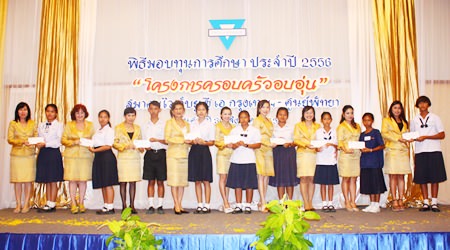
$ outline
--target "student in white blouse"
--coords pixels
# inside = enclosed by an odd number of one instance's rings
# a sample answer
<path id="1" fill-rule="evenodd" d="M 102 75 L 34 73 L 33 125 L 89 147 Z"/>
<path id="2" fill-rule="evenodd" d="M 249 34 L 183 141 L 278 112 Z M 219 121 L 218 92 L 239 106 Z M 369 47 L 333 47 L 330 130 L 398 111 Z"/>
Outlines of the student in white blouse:
<path id="1" fill-rule="evenodd" d="M 420 184 L 422 195 L 424 199 L 423 203 L 423 207 L 418 210 L 422 212 L 427 211 L 440 212 L 437 199 L 438 195 L 439 183 L 447 180 L 444 162 L 441 149 L 440 140 L 445 139 L 445 134 L 443 125 L 439 117 L 428 110 L 431 105 L 431 102 L 429 98 L 425 96 L 420 96 L 416 102 L 416 107 L 419 108 L 419 115 L 416 116 L 411 123 L 411 132 L 418 132 L 419 137 L 415 139 L 415 157 L 414 182 Z M 431 184 L 431 206 L 430 206 L 428 197 L 428 184 Z"/>
<path id="2" fill-rule="evenodd" d="M 244 110 L 239 113 L 239 119 L 240 125 L 237 126 L 230 132 L 230 136 L 234 136 L 239 137 L 239 142 L 228 144 L 227 147 L 234 149 L 234 151 L 230 159 L 231 164 L 230 167 L 226 187 L 235 189 L 236 206 L 233 212 L 234 214 L 238 213 L 242 213 L 244 207 L 244 213 L 251 214 L 251 209 L 250 204 L 253 198 L 253 191 L 258 188 L 256 168 L 256 158 L 254 150 L 261 147 L 261 134 L 259 130 L 253 126 L 249 126 L 250 116 L 248 111 Z M 246 203 L 242 204 L 242 190 L 246 190 Z"/>
<path id="3" fill-rule="evenodd" d="M 157 193 L 158 197 L 157 212 L 159 214 L 164 214 L 163 203 L 165 191 L 164 186 L 164 182 L 167 178 L 167 166 L 166 157 L 167 143 L 164 136 L 165 122 L 159 119 L 159 113 L 161 112 L 160 103 L 156 101 L 152 101 L 149 105 L 148 111 L 150 115 L 150 121 L 148 121 L 147 125 L 143 127 L 143 139 L 150 141 L 150 148 L 146 148 L 146 152 L 144 156 L 144 164 L 143 179 L 148 181 L 147 193 L 148 197 L 149 207 L 146 213 L 152 215 L 155 211 L 154 199 L 155 187 L 155 182 L 157 185 Z"/>
<path id="4" fill-rule="evenodd" d="M 104 205 L 102 209 L 97 211 L 96 213 L 102 215 L 115 213 L 114 208 L 114 191 L 113 186 L 119 184 L 118 179 L 117 161 L 112 149 L 114 141 L 114 130 L 109 122 L 110 118 L 110 113 L 106 110 L 101 110 L 98 115 L 100 127 L 94 134 L 92 139 L 93 143 L 93 147 L 89 147 L 89 151 L 95 154 L 92 172 L 92 184 L 94 189 L 101 188 L 104 201 Z"/>
<path id="5" fill-rule="evenodd" d="M 196 104 L 196 113 L 198 118 L 193 122 L 191 124 L 191 133 L 196 134 L 198 137 L 192 140 L 192 145 L 188 157 L 188 181 L 195 182 L 195 189 L 198 205 L 195 214 L 210 213 L 211 188 L 210 184 L 213 180 L 212 173 L 212 159 L 209 147 L 214 145 L 215 139 L 215 129 L 214 124 L 206 119 L 209 110 L 208 105 L 204 102 L 200 102 Z M 205 199 L 203 204 L 203 195 L 202 184 L 204 189 Z"/>
<path id="6" fill-rule="evenodd" d="M 37 161 L 36 182 L 41 183 L 45 183 L 46 191 L 46 205 L 38 210 L 38 212 L 52 212 L 56 211 L 57 186 L 57 182 L 63 181 L 63 164 L 60 150 L 62 133 L 64 128 L 62 123 L 58 122 L 57 118 L 58 110 L 56 104 L 48 104 L 45 108 L 45 112 L 47 121 L 39 124 L 38 129 L 38 136 L 43 138 L 44 142 L 36 145 L 39 150 Z"/>

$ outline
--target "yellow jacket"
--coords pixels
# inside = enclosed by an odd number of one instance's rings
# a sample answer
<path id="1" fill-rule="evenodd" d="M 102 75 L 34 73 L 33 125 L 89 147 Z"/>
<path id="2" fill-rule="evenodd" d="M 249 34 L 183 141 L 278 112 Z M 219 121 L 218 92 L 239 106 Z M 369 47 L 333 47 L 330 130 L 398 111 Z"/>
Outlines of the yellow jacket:
<path id="1" fill-rule="evenodd" d="M 228 148 L 225 147 L 224 138 L 224 136 L 227 136 L 235 126 L 236 125 L 231 124 L 230 123 L 231 127 L 230 129 L 225 128 L 222 123 L 223 122 L 220 122 L 216 124 L 215 129 L 215 145 L 218 149 L 217 155 L 230 155 L 233 151 L 232 149 Z"/>
<path id="2" fill-rule="evenodd" d="M 258 116 L 258 117 L 254 119 L 252 125 L 258 129 L 260 129 L 259 130 L 261 134 L 261 142 L 262 146 L 269 147 L 271 148 L 270 138 L 272 137 L 273 133 L 273 125 L 271 121 L 265 118 L 261 115 Z"/>
<path id="3" fill-rule="evenodd" d="M 382 125 L 381 134 L 385 142 L 386 149 L 387 148 L 399 150 L 409 150 L 409 147 L 405 144 L 401 142 L 397 141 L 402 138 L 402 134 L 406 132 L 408 132 L 407 125 L 405 122 L 401 122 L 403 123 L 403 127 L 401 131 L 400 130 L 394 118 L 387 117 L 382 119 Z"/>
<path id="4" fill-rule="evenodd" d="M 38 133 L 37 132 L 36 123 L 32 120 L 28 120 L 26 128 L 19 123 L 21 122 L 11 121 L 9 124 L 8 131 L 8 135 L 7 139 L 8 143 L 12 145 L 12 147 L 10 155 L 17 156 L 28 156 L 35 155 L 36 150 L 35 149 L 35 145 L 25 146 L 24 144 L 28 139 L 30 137 L 36 137 Z"/>
<path id="5" fill-rule="evenodd" d="M 61 142 L 65 147 L 63 154 L 64 157 L 83 158 L 90 158 L 94 155 L 89 151 L 87 147 L 73 144 L 81 138 L 91 139 L 95 132 L 94 127 L 92 122 L 88 121 L 84 121 L 85 126 L 83 131 L 78 130 L 76 127 L 76 121 L 71 121 L 66 124 L 61 140 Z"/>
<path id="6" fill-rule="evenodd" d="M 134 133 L 133 133 L 131 140 L 127 132 L 125 125 L 125 123 L 119 123 L 115 128 L 115 136 L 114 140 L 113 147 L 118 150 L 118 154 L 117 158 L 135 158 L 140 157 L 140 151 L 137 149 L 126 149 L 126 147 L 133 144 L 133 140 L 138 140 L 142 139 L 142 135 L 141 130 L 139 125 L 133 124 Z"/>
<path id="7" fill-rule="evenodd" d="M 361 133 L 361 129 L 359 125 L 360 124 L 356 124 L 356 128 L 352 127 L 351 125 L 344 121 L 344 122 L 340 123 L 337 129 L 338 148 L 341 149 L 349 150 L 348 146 L 348 142 L 351 141 L 359 141 L 359 138 Z M 358 152 L 360 151 L 358 150 L 354 150 Z"/>
<path id="8" fill-rule="evenodd" d="M 168 145 L 167 153 L 167 157 L 176 158 L 187 158 L 188 156 L 189 145 L 184 143 L 185 139 L 184 138 L 183 130 L 179 127 L 174 118 L 172 118 L 166 122 L 165 129 L 165 140 L 167 141 Z M 190 133 L 190 124 L 184 121 L 186 129 L 186 133 Z"/>
<path id="9" fill-rule="evenodd" d="M 310 141 L 315 139 L 315 137 L 316 131 L 320 128 L 320 124 L 313 122 L 310 128 L 307 127 L 305 122 L 303 121 L 298 123 L 297 123 L 294 128 L 294 143 L 297 147 L 297 152 L 315 152 L 315 149 L 311 149 L 307 147 L 312 142 Z"/>

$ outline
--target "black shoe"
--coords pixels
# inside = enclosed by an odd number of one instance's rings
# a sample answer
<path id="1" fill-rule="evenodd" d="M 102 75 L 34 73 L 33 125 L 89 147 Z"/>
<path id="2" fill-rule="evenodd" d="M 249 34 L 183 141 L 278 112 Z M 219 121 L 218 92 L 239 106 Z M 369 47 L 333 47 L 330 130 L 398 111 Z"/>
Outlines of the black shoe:
<path id="1" fill-rule="evenodd" d="M 239 207 L 235 207 L 234 211 L 231 213 L 235 214 L 239 214 L 243 213 L 242 209 Z"/>
<path id="2" fill-rule="evenodd" d="M 189 214 L 189 211 L 182 209 L 179 211 L 184 214 Z"/>
<path id="3" fill-rule="evenodd" d="M 249 207 L 245 207 L 244 212 L 246 214 L 251 214 L 251 208 Z"/>
<path id="4" fill-rule="evenodd" d="M 175 214 L 177 215 L 181 215 L 183 212 L 180 210 L 181 211 L 177 211 L 175 208 L 173 209 Z"/>
<path id="5" fill-rule="evenodd" d="M 427 204 L 423 204 L 422 208 L 419 209 L 420 212 L 424 212 L 429 211 L 431 210 L 430 206 Z"/>
<path id="6" fill-rule="evenodd" d="M 44 207 L 37 210 L 38 213 L 45 213 L 56 212 L 56 207 L 50 207 L 47 205 L 44 206 Z"/>
<path id="7" fill-rule="evenodd" d="M 164 214 L 164 211 L 162 206 L 161 206 L 157 208 L 157 213 L 160 214 Z"/>
<path id="8" fill-rule="evenodd" d="M 131 208 L 131 214 L 138 214 L 137 210 L 135 208 Z"/>
<path id="9" fill-rule="evenodd" d="M 155 212 L 155 211 L 154 207 L 149 207 L 149 208 L 146 212 L 146 214 L 154 214 Z"/>
<path id="10" fill-rule="evenodd" d="M 197 208 L 194 212 L 194 214 L 202 214 L 203 212 L 202 208 L 201 207 L 197 207 Z"/>
<path id="11" fill-rule="evenodd" d="M 431 211 L 434 212 L 440 212 L 440 210 L 437 204 L 432 204 L 431 207 Z"/>
<path id="12" fill-rule="evenodd" d="M 101 210 L 96 211 L 96 214 L 99 215 L 104 215 L 115 214 L 115 210 L 113 209 L 107 210 L 109 209 L 104 208 Z"/>

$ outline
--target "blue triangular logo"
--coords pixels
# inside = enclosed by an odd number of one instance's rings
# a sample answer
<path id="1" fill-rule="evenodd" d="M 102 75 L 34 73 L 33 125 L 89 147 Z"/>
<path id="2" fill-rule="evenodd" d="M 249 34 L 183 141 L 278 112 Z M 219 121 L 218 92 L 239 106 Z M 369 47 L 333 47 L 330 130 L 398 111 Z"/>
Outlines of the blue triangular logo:
<path id="1" fill-rule="evenodd" d="M 214 29 L 218 30 L 219 29 L 241 29 L 245 21 L 245 19 L 223 19 L 221 20 L 209 20 L 209 21 Z M 227 50 L 228 50 L 236 37 L 237 36 L 228 36 L 224 35 L 226 36 L 219 36 L 220 39 Z"/>

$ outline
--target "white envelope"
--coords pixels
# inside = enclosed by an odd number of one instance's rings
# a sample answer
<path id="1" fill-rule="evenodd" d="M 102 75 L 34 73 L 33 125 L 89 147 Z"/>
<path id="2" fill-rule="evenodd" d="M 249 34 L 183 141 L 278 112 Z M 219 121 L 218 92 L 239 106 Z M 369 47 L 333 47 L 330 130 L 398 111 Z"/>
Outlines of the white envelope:
<path id="1" fill-rule="evenodd" d="M 80 138 L 80 146 L 89 147 L 93 147 L 93 140 L 85 138 Z"/>
<path id="2" fill-rule="evenodd" d="M 28 139 L 28 143 L 32 145 L 34 145 L 40 143 L 45 143 L 44 138 L 42 137 L 29 137 Z"/>
<path id="3" fill-rule="evenodd" d="M 365 148 L 365 142 L 361 141 L 349 141 L 348 144 L 349 148 L 352 149 L 361 149 Z"/>
<path id="4" fill-rule="evenodd" d="M 323 140 L 311 140 L 311 143 L 310 144 L 315 148 L 320 148 L 325 145 L 326 145 L 327 141 Z"/>
<path id="5" fill-rule="evenodd" d="M 200 138 L 200 134 L 199 133 L 191 132 L 192 133 L 187 133 L 184 135 L 184 139 L 187 140 L 195 140 L 196 138 Z"/>
<path id="6" fill-rule="evenodd" d="M 134 144 L 136 148 L 150 148 L 151 146 L 151 142 L 147 140 L 134 140 L 133 143 Z"/>
<path id="7" fill-rule="evenodd" d="M 417 139 L 419 137 L 420 137 L 418 132 L 407 132 L 402 134 L 402 138 L 406 140 Z"/>
<path id="8" fill-rule="evenodd" d="M 236 135 L 227 135 L 229 136 L 224 136 L 224 141 L 225 145 L 232 143 L 235 143 L 241 140 L 242 140 L 240 136 Z"/>
<path id="9" fill-rule="evenodd" d="M 283 144 L 288 143 L 288 141 L 286 139 L 282 138 L 270 138 L 270 143 L 272 144 L 281 145 L 285 145 Z"/>

